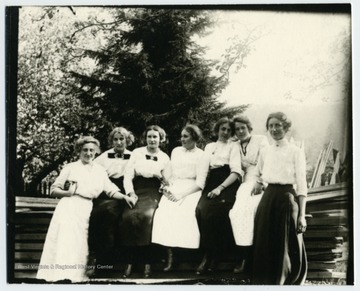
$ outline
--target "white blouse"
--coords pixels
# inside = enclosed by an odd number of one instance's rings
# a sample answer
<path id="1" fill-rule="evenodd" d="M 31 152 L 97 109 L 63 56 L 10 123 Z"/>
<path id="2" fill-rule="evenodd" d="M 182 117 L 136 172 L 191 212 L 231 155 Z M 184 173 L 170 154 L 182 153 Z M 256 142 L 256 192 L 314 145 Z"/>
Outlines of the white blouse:
<path id="1" fill-rule="evenodd" d="M 204 155 L 204 151 L 196 147 L 192 150 L 188 150 L 181 146 L 174 148 L 171 154 L 171 160 L 169 165 L 166 169 L 166 176 L 170 176 L 170 180 L 185 179 L 196 179 L 196 185 L 203 189 L 205 184 L 205 181 L 207 176 L 208 168 L 202 167 L 200 162 Z"/>
<path id="2" fill-rule="evenodd" d="M 51 193 L 57 188 L 63 189 L 65 184 L 66 180 L 77 182 L 76 194 L 88 198 L 97 198 L 103 191 L 110 196 L 115 193 L 119 191 L 118 187 L 110 181 L 106 172 L 103 167 L 96 163 L 88 164 L 83 164 L 79 159 L 78 161 L 70 163 L 64 166 L 62 170 L 51 187 L 50 192 Z"/>
<path id="3" fill-rule="evenodd" d="M 262 135 L 251 135 L 251 137 L 247 145 L 243 148 L 240 143 L 241 162 L 243 170 L 246 172 L 246 169 L 251 166 L 256 166 L 259 157 L 260 151 L 263 148 L 270 144 L 269 143 L 267 137 Z"/>
<path id="4" fill-rule="evenodd" d="M 125 170 L 124 179 L 124 186 L 126 193 L 134 192 L 133 185 L 132 181 L 135 176 L 141 176 L 147 178 L 158 177 L 162 177 L 162 172 L 170 160 L 167 154 L 160 150 L 155 154 L 148 153 L 147 146 L 135 149 L 132 153 L 129 161 Z"/>
<path id="5" fill-rule="evenodd" d="M 129 160 L 131 155 L 131 151 L 125 149 L 125 150 L 122 157 L 118 157 L 114 150 L 115 149 L 111 149 L 106 151 L 96 158 L 94 161 L 104 167 L 109 177 L 116 179 L 123 176 L 125 171 L 126 166 Z"/>
<path id="6" fill-rule="evenodd" d="M 289 143 L 286 138 L 285 138 L 280 141 L 276 141 L 271 145 L 266 147 L 261 151 L 258 163 L 256 168 L 257 176 L 262 178 L 265 183 L 274 184 L 283 184 L 281 185 L 289 184 L 296 185 L 297 195 L 307 196 L 306 169 L 306 163 L 304 151 L 295 145 Z"/>
<path id="7" fill-rule="evenodd" d="M 205 146 L 205 157 L 203 160 L 208 166 L 208 168 L 213 169 L 221 167 L 225 165 L 229 165 L 231 172 L 234 172 L 243 175 L 243 172 L 241 168 L 241 162 L 240 147 L 239 143 L 231 140 L 226 141 L 228 142 L 217 141 L 217 142 L 210 143 Z"/>

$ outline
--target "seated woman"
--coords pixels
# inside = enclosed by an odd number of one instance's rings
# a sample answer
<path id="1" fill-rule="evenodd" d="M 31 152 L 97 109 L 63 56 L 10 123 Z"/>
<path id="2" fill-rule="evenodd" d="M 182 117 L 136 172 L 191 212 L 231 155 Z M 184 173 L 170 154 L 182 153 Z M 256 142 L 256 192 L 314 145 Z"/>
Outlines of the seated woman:
<path id="1" fill-rule="evenodd" d="M 236 192 L 239 186 L 242 172 L 241 167 L 241 161 L 239 143 L 231 141 L 232 130 L 231 121 L 227 118 L 222 118 L 215 123 L 214 132 L 218 137 L 217 141 L 206 145 L 204 157 L 203 161 L 209 172 L 202 195 L 196 209 L 196 216 L 201 236 L 200 247 L 204 251 L 204 256 L 202 261 L 196 270 L 197 274 L 203 274 L 206 270 L 211 271 L 220 257 L 228 250 L 235 247 L 235 245 L 230 223 L 229 212 L 235 201 Z M 208 261 L 210 261 L 210 265 L 208 269 Z"/>
<path id="2" fill-rule="evenodd" d="M 168 185 L 162 188 L 163 195 L 160 201 L 159 206 L 155 213 L 153 227 L 152 242 L 166 246 L 168 255 L 167 264 L 163 271 L 169 271 L 172 267 L 173 257 L 172 248 L 177 247 L 193 249 L 199 248 L 200 239 L 200 235 L 195 215 L 195 210 L 201 195 L 201 191 L 204 187 L 207 172 L 207 168 L 200 169 L 200 161 L 203 155 L 203 151 L 196 146 L 196 142 L 200 140 L 201 134 L 200 130 L 197 126 L 188 124 L 183 129 L 181 133 L 181 140 L 182 146 L 177 147 L 172 151 L 170 164 L 165 170 L 163 174 Z"/>
<path id="3" fill-rule="evenodd" d="M 99 141 L 92 137 L 87 136 L 78 139 L 75 145 L 75 150 L 80 156 L 78 161 L 67 164 L 63 169 L 51 187 L 50 192 L 52 196 L 58 197 L 62 197 L 55 210 L 49 226 L 36 278 L 51 281 L 69 280 L 73 282 L 87 281 L 86 271 L 88 252 L 88 235 L 89 217 L 93 206 L 92 199 L 98 197 L 103 191 L 112 198 L 119 199 L 124 199 L 131 208 L 135 203 L 134 199 L 127 196 L 121 193 L 116 185 L 110 181 L 104 168 L 93 161 L 95 154 L 99 152 Z"/>
<path id="4" fill-rule="evenodd" d="M 147 145 L 134 150 L 128 163 L 124 177 L 124 185 L 127 195 L 138 199 L 134 208 L 130 209 L 124 209 L 120 223 L 119 228 L 120 241 L 123 246 L 127 247 L 129 255 L 128 262 L 124 275 L 124 277 L 130 276 L 132 269 L 132 265 L 137 261 L 145 264 L 144 276 L 149 277 L 151 273 L 151 267 L 150 263 L 152 259 L 153 253 L 151 246 L 151 239 L 154 213 L 158 206 L 160 200 L 161 194 L 159 190 L 161 183 L 161 173 L 169 162 L 169 158 L 167 154 L 160 150 L 160 144 L 166 141 L 166 135 L 164 130 L 155 124 L 146 128 L 144 135 Z"/>
<path id="5" fill-rule="evenodd" d="M 266 136 L 252 134 L 252 126 L 250 120 L 245 115 L 240 115 L 233 118 L 234 129 L 236 137 L 238 138 L 240 145 L 241 161 L 242 169 L 244 172 L 244 179 L 237 192 L 236 196 L 236 200 L 233 207 L 230 211 L 229 214 L 235 242 L 238 247 L 238 256 L 239 264 L 234 270 L 235 273 L 239 273 L 243 272 L 251 257 L 251 248 L 253 239 L 254 221 L 256 210 L 262 195 L 252 195 L 252 190 L 257 178 L 255 174 L 255 170 L 260 151 L 263 148 L 269 144 Z"/>
<path id="6" fill-rule="evenodd" d="M 124 205 L 123 201 L 110 199 L 103 192 L 98 198 L 93 200 L 93 209 L 90 216 L 89 231 L 89 265 L 95 265 L 96 258 L 103 259 L 113 257 L 117 238 L 117 225 L 123 209 Z M 109 178 L 113 183 L 117 185 L 121 192 L 125 193 L 123 182 L 124 172 L 131 155 L 131 151 L 127 150 L 127 146 L 130 146 L 134 141 L 134 136 L 126 129 L 122 127 L 115 127 L 108 136 L 108 143 L 113 147 L 104 152 L 94 160 L 96 162 L 105 168 Z M 91 271 L 87 275 L 93 275 Z M 90 269 L 94 271 L 95 269 Z"/>
<path id="7" fill-rule="evenodd" d="M 305 156 L 303 150 L 288 142 L 285 136 L 291 126 L 291 122 L 283 112 L 277 112 L 269 115 L 266 123 L 266 127 L 274 141 L 272 145 L 265 148 L 261 151 L 255 174 L 259 178 L 254 186 L 253 193 L 258 195 L 265 187 L 265 191 L 258 206 L 255 218 L 254 238 L 253 245 L 254 250 L 252 274 L 252 284 L 279 285 L 296 285 L 304 283 L 307 271 L 306 253 L 302 234 L 306 229 L 305 209 L 307 192 Z M 296 185 L 296 192 L 293 186 Z"/>

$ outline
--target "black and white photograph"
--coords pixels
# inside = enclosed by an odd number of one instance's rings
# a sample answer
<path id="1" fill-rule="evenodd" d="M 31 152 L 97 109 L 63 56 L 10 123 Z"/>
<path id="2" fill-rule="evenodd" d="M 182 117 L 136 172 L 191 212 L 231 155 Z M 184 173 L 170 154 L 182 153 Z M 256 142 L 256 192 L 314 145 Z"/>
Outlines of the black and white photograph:
<path id="1" fill-rule="evenodd" d="M 6 284 L 103 285 L 248 285 L 355 286 L 354 204 L 354 113 L 353 78 L 354 6 L 349 2 L 330 3 L 188 4 L 121 4 L 91 3 L 71 6 L 56 4 L 39 5 L 30 1 L 23 5 L 5 5 L 5 166 Z"/>

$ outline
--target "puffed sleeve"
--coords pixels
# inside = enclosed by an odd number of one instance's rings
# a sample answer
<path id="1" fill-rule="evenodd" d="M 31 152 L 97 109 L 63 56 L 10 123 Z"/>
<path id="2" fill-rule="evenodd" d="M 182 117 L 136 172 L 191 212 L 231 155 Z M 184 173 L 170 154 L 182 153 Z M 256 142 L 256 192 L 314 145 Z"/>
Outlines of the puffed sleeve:
<path id="1" fill-rule="evenodd" d="M 238 175 L 243 175 L 243 171 L 241 167 L 241 160 L 240 147 L 239 143 L 235 142 L 233 142 L 232 147 L 231 145 L 229 164 L 231 172 L 234 172 L 240 174 Z"/>
<path id="2" fill-rule="evenodd" d="M 134 192 L 133 183 L 133 179 L 135 176 L 135 165 L 137 154 L 138 151 L 134 150 L 132 153 L 125 169 L 124 176 L 124 183 L 123 181 L 125 191 L 126 193 L 124 194 L 127 194 L 131 192 Z"/>
<path id="3" fill-rule="evenodd" d="M 61 171 L 58 177 L 56 178 L 55 182 L 51 185 L 50 190 L 50 195 L 52 194 L 54 190 L 58 188 L 62 189 L 64 188 L 64 184 L 68 178 L 70 174 L 71 168 L 72 167 L 68 164 L 64 166 L 64 167 Z"/>
<path id="4" fill-rule="evenodd" d="M 206 162 L 205 153 L 203 152 L 200 153 L 201 157 L 200 156 L 199 161 L 196 166 L 196 185 L 200 187 L 202 189 L 204 188 L 208 172 L 209 168 L 209 160 L 207 161 Z"/>
<path id="5" fill-rule="evenodd" d="M 306 172 L 306 163 L 305 154 L 303 150 L 302 149 L 298 149 L 295 154 L 295 170 L 297 189 L 297 195 L 307 196 L 307 191 Z"/>

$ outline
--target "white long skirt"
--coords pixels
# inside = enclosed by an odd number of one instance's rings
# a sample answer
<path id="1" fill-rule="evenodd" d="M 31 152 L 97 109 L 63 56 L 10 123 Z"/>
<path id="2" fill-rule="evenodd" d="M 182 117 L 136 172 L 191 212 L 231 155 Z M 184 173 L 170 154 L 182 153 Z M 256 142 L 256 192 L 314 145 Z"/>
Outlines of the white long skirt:
<path id="1" fill-rule="evenodd" d="M 89 218 L 92 207 L 92 201 L 78 196 L 63 197 L 59 202 L 55 210 L 49 226 L 36 278 L 52 282 L 60 280 L 68 279 L 74 282 L 80 282 L 87 281 L 86 270 L 88 251 L 88 232 Z"/>
<path id="2" fill-rule="evenodd" d="M 241 246 L 250 246 L 253 244 L 254 226 L 254 222 L 256 211 L 263 194 L 251 195 L 256 179 L 251 178 L 241 184 L 237 192 L 236 196 L 236 200 L 232 208 L 229 213 L 231 224 L 236 245 Z"/>
<path id="3" fill-rule="evenodd" d="M 200 235 L 195 214 L 195 210 L 201 195 L 201 191 L 196 192 L 191 194 L 176 202 L 169 201 L 164 195 L 160 201 L 159 206 L 155 213 L 153 224 L 152 238 L 152 242 L 155 243 L 171 247 L 189 248 L 194 249 L 199 248 L 200 240 Z M 182 191 L 187 188 L 191 187 L 195 184 L 195 180 L 191 179 L 181 179 L 174 181 L 171 187 L 175 193 L 180 190 Z"/>

